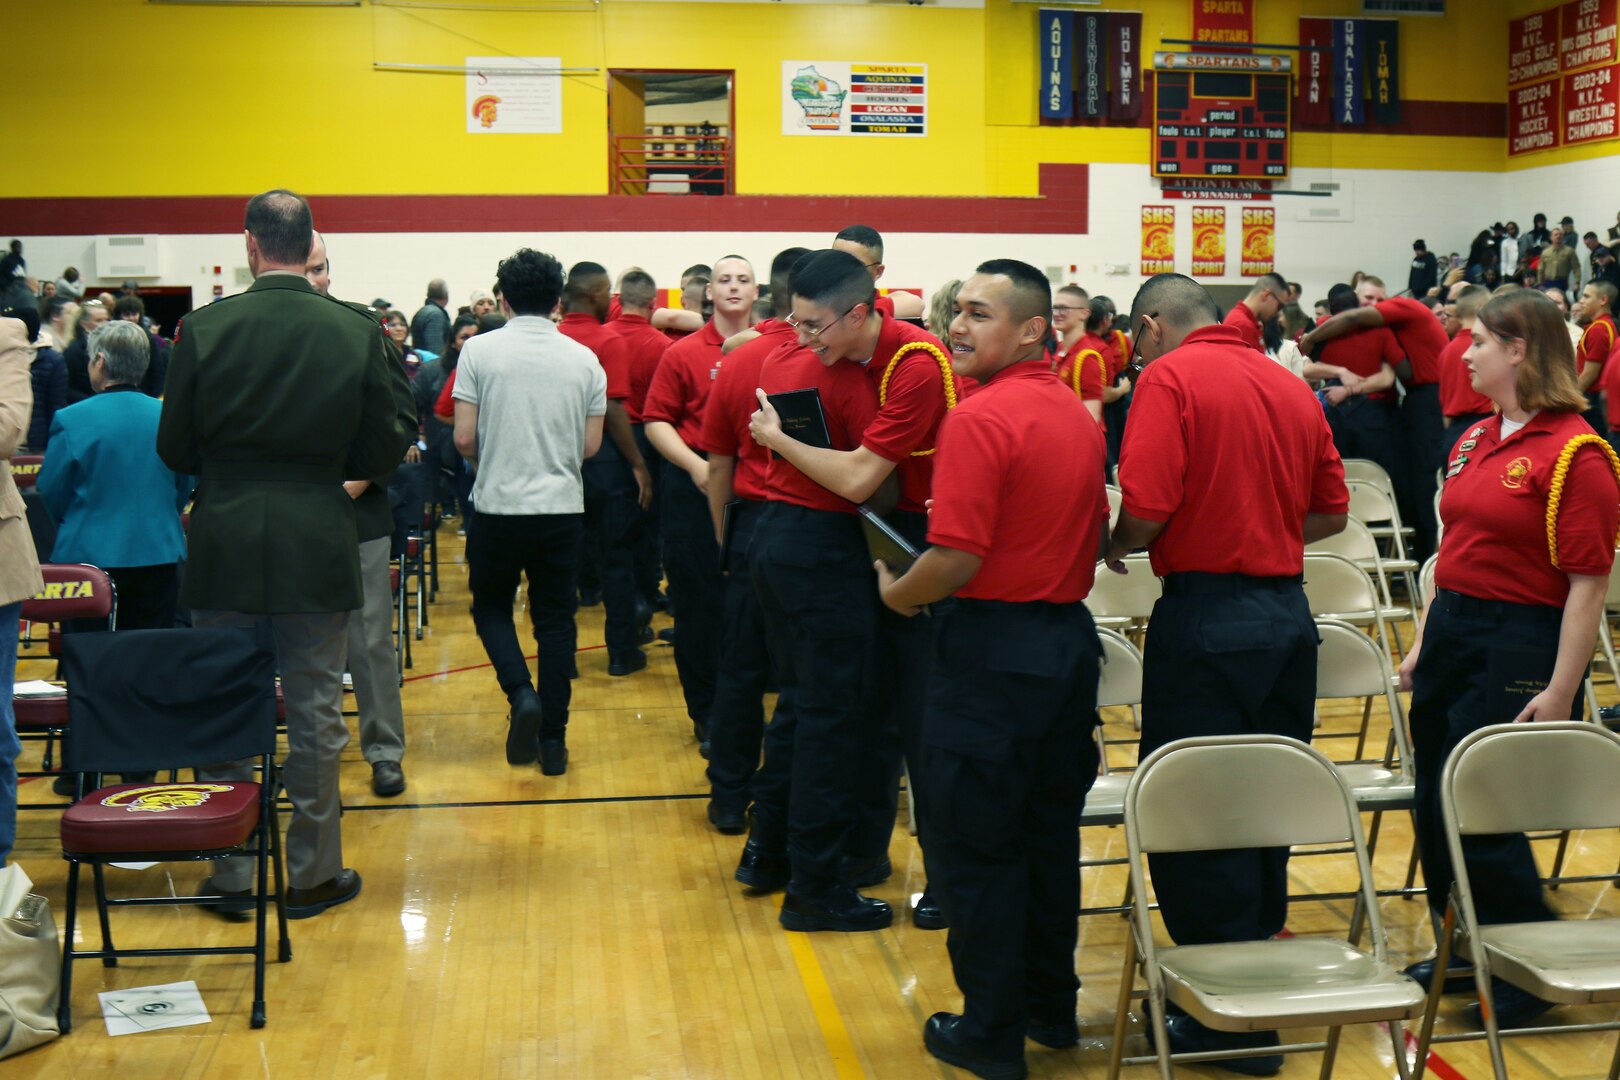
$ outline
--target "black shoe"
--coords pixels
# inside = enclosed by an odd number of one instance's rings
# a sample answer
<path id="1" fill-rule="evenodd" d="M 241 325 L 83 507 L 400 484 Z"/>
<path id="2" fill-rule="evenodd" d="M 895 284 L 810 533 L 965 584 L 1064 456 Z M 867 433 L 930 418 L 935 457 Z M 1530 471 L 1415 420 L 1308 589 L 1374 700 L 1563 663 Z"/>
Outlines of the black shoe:
<path id="1" fill-rule="evenodd" d="M 912 911 L 912 921 L 915 926 L 924 930 L 939 930 L 948 928 L 948 922 L 943 911 L 925 885 L 924 891 Z"/>
<path id="2" fill-rule="evenodd" d="M 639 648 L 616 656 L 610 657 L 609 670 L 610 676 L 627 676 L 647 667 L 647 657 Z"/>
<path id="3" fill-rule="evenodd" d="M 216 886 L 210 876 L 199 888 L 199 895 L 218 894 L 223 898 L 219 901 L 209 902 L 199 905 L 232 922 L 246 922 L 252 918 L 256 904 L 251 890 L 224 890 Z"/>
<path id="4" fill-rule="evenodd" d="M 1599 718 L 1607 722 L 1620 720 L 1620 705 L 1603 706 L 1599 710 Z"/>
<path id="5" fill-rule="evenodd" d="M 1032 1017 L 1028 1022 L 1026 1030 L 1027 1037 L 1034 1042 L 1052 1049 L 1064 1049 L 1078 1045 L 1080 1038 L 1080 1028 L 1072 1012 L 1066 1020 L 1041 1021 Z"/>
<path id="6" fill-rule="evenodd" d="M 747 822 L 745 813 L 740 809 L 722 807 L 713 802 L 708 805 L 707 815 L 710 822 L 720 833 L 727 835 L 741 835 L 747 831 Z"/>
<path id="7" fill-rule="evenodd" d="M 359 895 L 362 885 L 360 874 L 352 869 L 344 869 L 327 882 L 308 889 L 288 888 L 286 896 L 286 918 L 291 919 L 306 919 L 332 907 L 348 902 Z"/>
<path id="8" fill-rule="evenodd" d="M 1204 1026 L 1191 1016 L 1180 1014 L 1165 1017 L 1171 1054 L 1205 1052 L 1264 1047 L 1278 1045 L 1279 1039 L 1275 1032 L 1232 1033 L 1215 1031 Z M 1277 1075 L 1283 1067 L 1283 1055 L 1278 1054 L 1200 1063 L 1205 1066 L 1245 1075 L 1267 1077 Z"/>
<path id="9" fill-rule="evenodd" d="M 1548 1002 L 1504 981 L 1498 979 L 1493 981 L 1492 991 L 1496 1008 L 1496 1020 L 1499 1030 L 1526 1027 L 1557 1004 Z M 1465 1015 L 1468 1022 L 1482 1031 L 1485 1026 L 1481 1005 L 1478 1001 L 1465 1008 Z"/>
<path id="10" fill-rule="evenodd" d="M 700 742 L 698 748 L 700 757 L 706 760 L 711 759 L 712 753 L 712 745 L 710 741 L 706 740 Z"/>
<path id="11" fill-rule="evenodd" d="M 869 859 L 859 859 L 849 856 L 842 858 L 839 864 L 838 873 L 839 879 L 857 889 L 874 887 L 886 881 L 892 874 L 892 864 L 886 853 Z"/>
<path id="12" fill-rule="evenodd" d="M 970 1072 L 984 1080 L 1021 1080 L 1029 1074 L 1021 1052 L 1017 1057 L 995 1057 L 968 1042 L 957 1030 L 962 1018 L 956 1014 L 941 1012 L 931 1016 L 924 1026 L 924 1043 L 928 1051 L 939 1060 Z"/>
<path id="13" fill-rule="evenodd" d="M 59 773 L 52 782 L 52 790 L 55 795 L 72 798 L 77 794 L 78 773 Z"/>
<path id="14" fill-rule="evenodd" d="M 638 598 L 635 607 L 635 621 L 638 626 L 645 628 L 650 624 L 654 611 L 653 606 Z"/>
<path id="15" fill-rule="evenodd" d="M 766 845 L 751 838 L 746 844 L 734 875 L 735 880 L 756 892 L 767 893 L 782 890 L 787 886 L 791 876 L 790 862 L 785 852 L 769 850 Z"/>
<path id="16" fill-rule="evenodd" d="M 1444 987 L 1441 993 L 1448 994 L 1474 993 L 1476 987 L 1473 966 L 1465 962 L 1454 959 L 1446 974 Z M 1437 957 L 1433 957 L 1426 960 L 1415 963 L 1405 968 L 1403 973 L 1421 985 L 1426 992 L 1430 990 L 1435 973 Z"/>
<path id="17" fill-rule="evenodd" d="M 643 625 L 638 629 L 637 640 L 637 645 L 647 645 L 653 643 L 655 639 L 655 635 L 650 625 Z"/>
<path id="18" fill-rule="evenodd" d="M 535 691 L 530 687 L 526 686 L 519 689 L 510 699 L 512 708 L 509 718 L 509 731 L 506 744 L 506 757 L 510 765 L 521 765 L 532 763 L 535 759 L 539 726 L 541 721 L 541 706 Z"/>
<path id="19" fill-rule="evenodd" d="M 656 636 L 658 640 L 667 644 L 673 644 L 675 640 L 676 631 L 674 627 L 665 627 L 658 630 Z"/>
<path id="20" fill-rule="evenodd" d="M 581 590 L 578 595 L 578 602 L 580 607 L 591 607 L 598 606 L 601 602 L 601 593 L 597 590 Z"/>
<path id="21" fill-rule="evenodd" d="M 796 894 L 790 889 L 785 895 L 779 918 L 781 925 L 789 931 L 810 932 L 816 931 L 859 932 L 882 930 L 892 925 L 892 909 L 886 902 L 865 896 L 848 885 L 838 884 L 819 891 L 813 895 Z"/>
<path id="22" fill-rule="evenodd" d="M 539 745 L 539 752 L 542 774 L 549 776 L 563 775 L 566 771 L 568 760 L 568 752 L 564 739 L 542 739 Z"/>
<path id="23" fill-rule="evenodd" d="M 384 797 L 396 796 L 404 792 L 406 783 L 401 764 L 395 761 L 379 761 L 372 764 L 372 787 L 375 794 Z"/>

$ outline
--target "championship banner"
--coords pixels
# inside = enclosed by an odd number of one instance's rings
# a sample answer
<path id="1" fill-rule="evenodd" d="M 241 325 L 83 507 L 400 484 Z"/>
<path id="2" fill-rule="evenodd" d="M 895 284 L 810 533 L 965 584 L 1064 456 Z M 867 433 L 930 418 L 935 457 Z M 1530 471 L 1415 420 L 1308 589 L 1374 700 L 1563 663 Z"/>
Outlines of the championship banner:
<path id="1" fill-rule="evenodd" d="M 1220 277 L 1225 275 L 1226 269 L 1225 234 L 1226 220 L 1226 208 L 1222 206 L 1193 206 L 1192 211 L 1193 235 L 1192 276 Z"/>
<path id="2" fill-rule="evenodd" d="M 1044 119 L 1066 119 L 1073 116 L 1073 78 L 1075 51 L 1075 14 L 1071 11 L 1040 9 L 1038 21 L 1038 54 L 1040 58 L 1041 80 L 1039 91 L 1040 117 Z"/>
<path id="3" fill-rule="evenodd" d="M 1510 89 L 1508 107 L 1509 143 L 1508 152 L 1510 156 L 1555 148 L 1559 145 L 1561 124 L 1560 95 L 1561 80 L 1556 77 Z"/>
<path id="4" fill-rule="evenodd" d="M 1313 126 L 1327 126 L 1332 118 L 1333 79 L 1330 72 L 1333 60 L 1333 19 L 1300 17 L 1299 22 L 1300 74 L 1293 116 L 1299 124 Z"/>
<path id="5" fill-rule="evenodd" d="M 1231 44 L 1254 42 L 1254 12 L 1255 0 L 1192 0 L 1192 41 L 1200 43 Z"/>
<path id="6" fill-rule="evenodd" d="M 1517 85 L 1527 81 L 1555 76 L 1559 73 L 1560 53 L 1559 10 L 1555 8 L 1510 21 L 1508 85 Z"/>
<path id="7" fill-rule="evenodd" d="M 1359 126 L 1365 122 L 1363 91 L 1364 47 L 1362 22 L 1355 19 L 1335 19 L 1333 23 L 1333 119 L 1339 124 Z"/>
<path id="8" fill-rule="evenodd" d="M 1559 36 L 1562 71 L 1569 72 L 1593 65 L 1613 63 L 1616 59 L 1617 15 L 1617 0 L 1572 0 L 1562 5 Z"/>
<path id="9" fill-rule="evenodd" d="M 1105 14 L 1078 14 L 1076 22 L 1078 43 L 1077 58 L 1077 115 L 1087 118 L 1103 117 L 1106 112 L 1106 87 L 1108 64 Z"/>
<path id="10" fill-rule="evenodd" d="M 1139 45 L 1141 37 L 1142 17 L 1141 12 L 1117 12 L 1108 15 L 1108 30 L 1112 53 L 1113 92 L 1109 104 L 1109 118 L 1116 120 L 1137 120 L 1142 112 L 1142 83 Z"/>
<path id="11" fill-rule="evenodd" d="M 1362 23 L 1365 32 L 1368 61 L 1370 65 L 1373 119 L 1375 123 L 1392 125 L 1400 123 L 1399 62 L 1399 22 L 1395 20 L 1367 20 Z"/>
<path id="12" fill-rule="evenodd" d="M 1620 65 L 1605 67 L 1563 76 L 1561 101 L 1563 116 L 1562 143 L 1566 146 L 1620 138 Z"/>
<path id="13" fill-rule="evenodd" d="M 1275 272 L 1274 250 L 1275 238 L 1275 207 L 1246 207 L 1242 208 L 1241 257 L 1241 277 L 1252 278 Z"/>
<path id="14" fill-rule="evenodd" d="M 1175 221 L 1175 208 L 1171 206 L 1143 206 L 1141 221 L 1141 274 L 1147 276 L 1174 271 Z"/>

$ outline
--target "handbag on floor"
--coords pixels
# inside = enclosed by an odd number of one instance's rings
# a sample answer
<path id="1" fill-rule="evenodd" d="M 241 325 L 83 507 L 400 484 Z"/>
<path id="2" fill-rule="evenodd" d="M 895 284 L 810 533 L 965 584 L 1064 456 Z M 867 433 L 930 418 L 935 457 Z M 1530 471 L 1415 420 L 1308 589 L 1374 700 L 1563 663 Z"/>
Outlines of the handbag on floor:
<path id="1" fill-rule="evenodd" d="M 19 865 L 0 866 L 0 1059 L 15 1055 L 58 1036 L 57 1004 L 60 987 L 61 955 L 56 925 L 45 897 L 32 893 L 32 882 Z"/>

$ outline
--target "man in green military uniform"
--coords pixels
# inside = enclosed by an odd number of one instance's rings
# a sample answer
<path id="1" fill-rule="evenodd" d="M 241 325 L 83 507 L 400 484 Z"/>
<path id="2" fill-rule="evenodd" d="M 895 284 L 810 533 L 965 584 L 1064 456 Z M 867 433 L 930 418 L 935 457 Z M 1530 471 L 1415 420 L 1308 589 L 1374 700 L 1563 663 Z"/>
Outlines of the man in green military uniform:
<path id="1" fill-rule="evenodd" d="M 198 476 L 181 598 L 198 626 L 257 625 L 275 644 L 285 700 L 289 747 L 282 778 L 295 808 L 286 834 L 287 916 L 305 918 L 359 895 L 360 876 L 342 865 L 337 758 L 348 737 L 341 716 L 341 676 L 349 612 L 362 605 L 356 512 L 340 482 L 385 476 L 414 438 L 414 417 L 395 405 L 409 396 L 402 367 L 390 363 L 380 325 L 345 305 L 319 294 L 303 275 L 314 237 L 311 211 L 300 197 L 279 188 L 250 199 L 245 217 L 247 259 L 255 281 L 246 292 L 196 311 L 186 319 L 172 356 L 158 436 L 158 453 L 171 468 Z M 218 911 L 245 911 L 250 862 L 219 860 L 205 889 L 223 895 Z M 199 771 L 199 779 L 245 778 L 244 762 Z"/>

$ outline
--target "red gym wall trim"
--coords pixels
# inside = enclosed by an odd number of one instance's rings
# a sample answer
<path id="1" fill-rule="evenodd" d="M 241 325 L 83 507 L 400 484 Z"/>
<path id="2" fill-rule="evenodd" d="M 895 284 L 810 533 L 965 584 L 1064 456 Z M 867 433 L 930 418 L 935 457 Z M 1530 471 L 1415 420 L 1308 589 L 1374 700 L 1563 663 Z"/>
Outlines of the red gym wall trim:
<path id="1" fill-rule="evenodd" d="M 1082 234 L 1088 233 L 1089 167 L 1085 164 L 1041 164 L 1038 197 L 915 197 L 742 195 L 725 196 L 441 195 L 310 195 L 317 227 L 330 233 L 385 232 L 775 232 L 831 233 L 858 221 L 887 232 Z M 99 235 L 119 233 L 215 234 L 239 231 L 247 195 L 187 197 L 49 198 L 0 198 L 0 222 L 8 236 Z"/>

